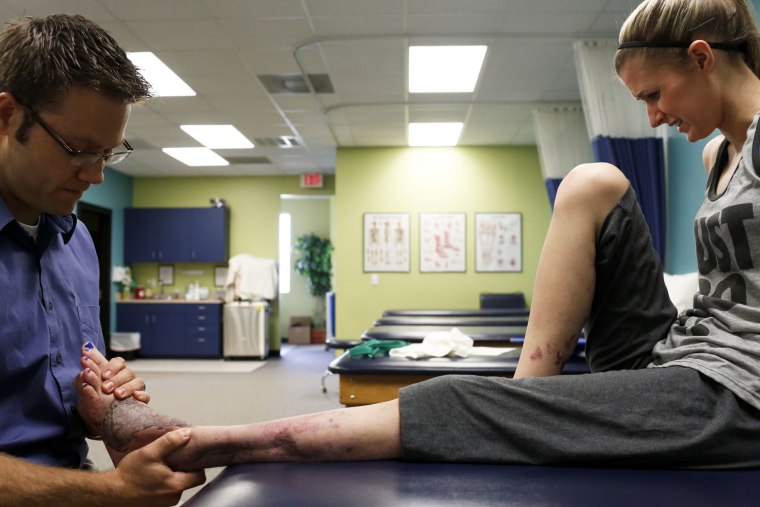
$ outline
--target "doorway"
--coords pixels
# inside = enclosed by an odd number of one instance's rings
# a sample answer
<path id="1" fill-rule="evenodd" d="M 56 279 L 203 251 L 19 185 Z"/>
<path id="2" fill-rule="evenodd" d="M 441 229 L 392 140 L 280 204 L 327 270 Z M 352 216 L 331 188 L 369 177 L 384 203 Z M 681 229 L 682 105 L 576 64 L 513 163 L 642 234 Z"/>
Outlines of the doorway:
<path id="1" fill-rule="evenodd" d="M 287 288 L 281 283 L 278 306 L 279 312 L 280 331 L 283 338 L 287 337 L 291 316 L 305 316 L 314 317 L 316 306 L 315 298 L 309 294 L 304 278 L 293 270 L 293 266 L 297 256 L 292 250 L 296 238 L 305 234 L 314 234 L 321 237 L 332 239 L 331 230 L 333 197 L 329 195 L 310 196 L 298 195 L 281 195 L 280 214 L 289 216 L 289 233 L 282 227 L 283 221 L 281 217 L 280 242 L 280 276 L 281 282 L 285 279 L 290 281 Z"/>
<path id="2" fill-rule="evenodd" d="M 111 258 L 112 222 L 112 210 L 83 202 L 79 202 L 77 216 L 87 227 L 92 237 L 97 255 L 99 267 L 99 294 L 100 320 L 107 351 L 107 357 L 111 357 L 110 342 L 111 288 L 110 282 Z"/>

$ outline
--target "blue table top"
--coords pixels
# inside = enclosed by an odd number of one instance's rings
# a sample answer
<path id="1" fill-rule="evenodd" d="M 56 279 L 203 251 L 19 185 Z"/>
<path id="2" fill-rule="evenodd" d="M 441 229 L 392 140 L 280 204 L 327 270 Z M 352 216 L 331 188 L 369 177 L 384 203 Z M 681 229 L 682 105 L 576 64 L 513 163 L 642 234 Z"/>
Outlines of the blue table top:
<path id="1" fill-rule="evenodd" d="M 413 342 L 420 342 L 428 335 L 435 332 L 449 332 L 455 327 L 464 334 L 479 342 L 507 342 L 514 338 L 524 338 L 527 327 L 527 321 L 519 325 L 515 324 L 507 325 L 500 323 L 496 325 L 393 325 L 374 326 L 364 331 L 361 337 L 363 339 L 384 339 L 403 340 Z"/>
<path id="2" fill-rule="evenodd" d="M 452 309 L 448 310 L 442 309 L 420 309 L 404 310 L 400 309 L 394 310 L 388 310 L 383 312 L 383 317 L 406 317 L 413 316 L 417 317 L 421 316 L 430 317 L 473 317 L 496 316 L 529 316 L 529 309 L 519 309 L 509 308 L 507 309 Z"/>
<path id="3" fill-rule="evenodd" d="M 456 317 L 446 316 L 436 317 L 420 316 L 405 317 L 382 317 L 373 322 L 373 326 L 445 326 L 453 327 L 466 326 L 527 326 L 528 322 L 527 316 L 488 316 L 478 317 L 474 316 Z"/>
<path id="4" fill-rule="evenodd" d="M 354 507 L 438 507 L 508 506 L 531 507 L 650 507 L 654 506 L 725 507 L 758 506 L 760 490 L 760 470 L 724 471 L 646 470 L 545 467 L 473 464 L 425 464 L 394 461 L 378 461 L 358 463 L 309 463 L 251 464 L 229 467 L 186 503 L 185 507 Z"/>
<path id="5" fill-rule="evenodd" d="M 465 358 L 452 357 L 432 358 L 417 360 L 399 357 L 384 357 L 370 358 L 366 357 L 352 358 L 348 351 L 328 364 L 328 370 L 332 373 L 337 374 L 360 375 L 366 374 L 379 375 L 431 375 L 454 374 L 472 375 L 511 376 L 514 372 L 519 361 L 520 349 L 516 348 L 511 351 L 496 357 L 484 357 L 472 356 Z M 574 355 L 569 358 L 562 370 L 562 374 L 580 374 L 589 373 L 589 368 L 585 358 Z"/>

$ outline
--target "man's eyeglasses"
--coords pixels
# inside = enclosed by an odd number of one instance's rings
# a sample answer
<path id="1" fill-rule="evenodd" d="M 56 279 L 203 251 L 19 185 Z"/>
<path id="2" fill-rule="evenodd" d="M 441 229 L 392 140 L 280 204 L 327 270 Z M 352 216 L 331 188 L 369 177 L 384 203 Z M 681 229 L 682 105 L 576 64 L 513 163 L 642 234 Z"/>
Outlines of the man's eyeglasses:
<path id="1" fill-rule="evenodd" d="M 15 99 L 31 113 L 32 119 L 36 122 L 70 155 L 72 165 L 79 166 L 90 166 L 101 162 L 111 165 L 117 164 L 125 159 L 134 151 L 130 144 L 125 140 L 122 146 L 127 150 L 118 152 L 106 153 L 96 153 L 72 149 L 39 115 L 35 110 L 20 101 Z"/>

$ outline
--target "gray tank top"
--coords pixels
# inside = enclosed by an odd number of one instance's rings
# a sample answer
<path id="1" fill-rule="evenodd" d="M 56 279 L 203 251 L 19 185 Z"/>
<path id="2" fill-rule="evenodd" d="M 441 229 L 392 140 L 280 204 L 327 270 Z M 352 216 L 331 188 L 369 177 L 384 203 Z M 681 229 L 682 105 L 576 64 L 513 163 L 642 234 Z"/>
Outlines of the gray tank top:
<path id="1" fill-rule="evenodd" d="M 685 366 L 695 369 L 729 389 L 738 397 L 760 409 L 760 150 L 760 136 L 757 130 L 759 112 L 749 128 L 747 140 L 742 148 L 742 158 L 725 191 L 717 194 L 718 180 L 727 160 L 727 140 L 722 144 L 708 180 L 704 201 L 696 216 L 694 224 L 699 275 L 699 291 L 694 298 L 693 309 L 684 311 L 674 324 L 667 338 L 657 344 L 653 351 L 653 366 Z"/>

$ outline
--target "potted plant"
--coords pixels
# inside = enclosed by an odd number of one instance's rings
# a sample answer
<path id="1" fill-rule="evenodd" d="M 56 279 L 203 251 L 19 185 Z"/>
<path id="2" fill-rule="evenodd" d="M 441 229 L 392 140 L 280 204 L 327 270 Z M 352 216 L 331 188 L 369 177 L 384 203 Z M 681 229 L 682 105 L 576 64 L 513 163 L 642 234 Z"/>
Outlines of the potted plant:
<path id="1" fill-rule="evenodd" d="M 332 268 L 331 255 L 334 248 L 330 240 L 326 238 L 322 238 L 313 234 L 306 234 L 296 238 L 294 250 L 299 256 L 295 262 L 294 267 L 295 271 L 306 279 L 306 284 L 310 294 L 316 297 L 316 306 L 313 325 L 312 341 L 316 343 L 325 342 L 325 294 L 331 290 L 331 272 Z"/>

